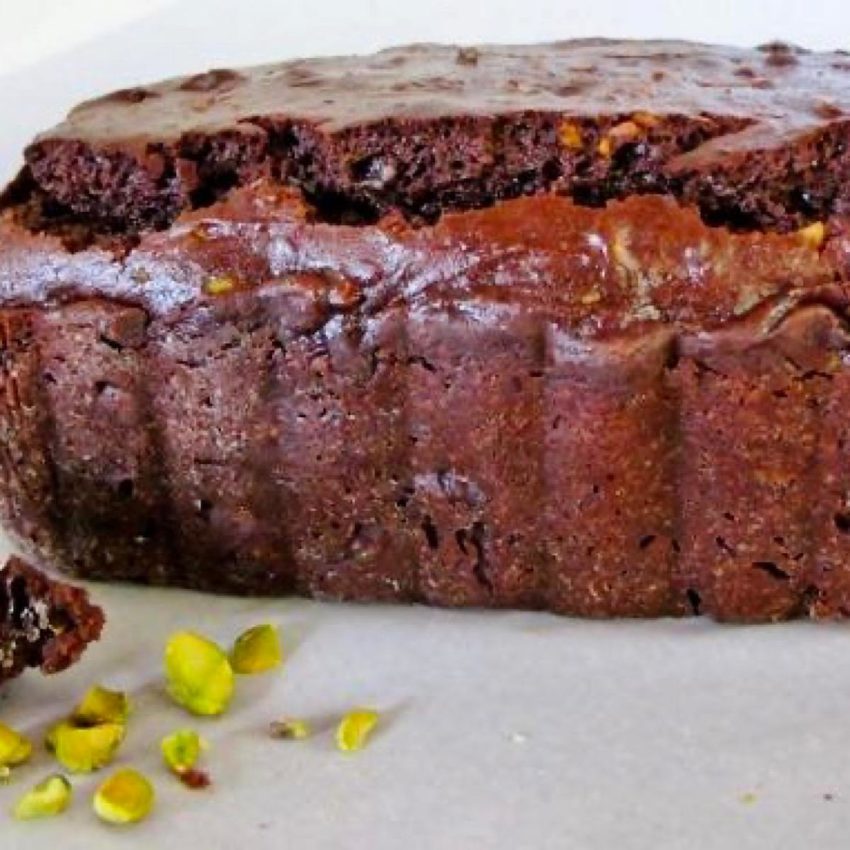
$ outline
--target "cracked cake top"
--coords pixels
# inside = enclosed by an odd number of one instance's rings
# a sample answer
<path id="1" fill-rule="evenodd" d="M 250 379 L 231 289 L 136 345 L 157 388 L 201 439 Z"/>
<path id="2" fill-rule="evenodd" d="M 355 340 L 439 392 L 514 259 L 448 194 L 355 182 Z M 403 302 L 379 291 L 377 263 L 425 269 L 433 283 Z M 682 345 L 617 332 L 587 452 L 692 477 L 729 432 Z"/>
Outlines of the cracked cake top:
<path id="1" fill-rule="evenodd" d="M 80 216 L 100 229 L 135 232 L 166 227 L 185 210 L 206 206 L 236 187 L 265 176 L 299 188 L 322 220 L 345 223 L 370 222 L 396 210 L 415 223 L 435 221 L 444 211 L 488 206 L 505 198 L 546 193 L 564 194 L 588 206 L 638 193 L 666 193 L 697 207 L 706 222 L 735 228 L 788 230 L 845 211 L 849 184 L 846 141 L 850 112 L 850 55 L 811 52 L 779 43 L 746 50 L 670 41 L 633 42 L 592 39 L 528 46 L 481 46 L 409 45 L 366 56 L 300 60 L 237 71 L 219 70 L 121 91 L 84 103 L 26 150 L 26 167 L 18 185 L 39 198 L 48 215 Z"/>

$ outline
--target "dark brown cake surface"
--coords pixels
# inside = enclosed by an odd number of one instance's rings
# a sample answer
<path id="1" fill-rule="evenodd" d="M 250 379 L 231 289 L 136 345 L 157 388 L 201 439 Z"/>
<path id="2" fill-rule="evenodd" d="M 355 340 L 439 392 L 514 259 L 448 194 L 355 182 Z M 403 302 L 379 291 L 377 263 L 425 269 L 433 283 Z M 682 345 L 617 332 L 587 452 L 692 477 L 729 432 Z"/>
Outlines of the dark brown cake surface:
<path id="1" fill-rule="evenodd" d="M 50 578 L 20 558 L 12 557 L 0 569 L 0 684 L 21 674 L 26 668 L 40 668 L 43 673 L 55 673 L 64 670 L 78 659 L 88 644 L 99 639 L 104 621 L 103 612 L 91 602 L 84 590 Z"/>
<path id="2" fill-rule="evenodd" d="M 748 132 L 726 141 L 729 148 L 760 150 L 785 144 L 804 128 L 821 127 L 836 119 L 838 111 L 850 107 L 845 77 L 850 71 L 850 55 L 839 53 L 813 53 L 775 42 L 753 50 L 671 41 L 623 41 L 587 39 L 528 46 L 484 46 L 469 48 L 430 44 L 392 48 L 373 55 L 300 60 L 240 70 L 217 70 L 111 94 L 78 106 L 64 123 L 40 139 L 82 139 L 100 145 L 131 146 L 140 142 L 174 142 L 187 132 L 233 129 L 267 115 L 308 122 L 330 134 L 382 121 L 539 112 L 562 113 L 583 116 L 630 114 L 645 109 L 660 115 L 727 115 L 737 117 L 742 124 L 773 131 L 773 136 Z"/>
<path id="3" fill-rule="evenodd" d="M 761 620 L 850 614 L 850 430 L 845 422 L 850 344 L 847 87 L 848 57 L 776 45 L 752 51 L 682 44 L 591 41 L 518 48 L 407 47 L 364 58 L 313 60 L 167 82 L 93 101 L 34 143 L 0 213 L 0 427 L 4 436 L 0 512 L 13 531 L 46 559 L 77 574 L 245 593 L 299 593 L 326 598 L 537 608 L 588 616 L 649 616 L 703 613 L 724 619 Z"/>

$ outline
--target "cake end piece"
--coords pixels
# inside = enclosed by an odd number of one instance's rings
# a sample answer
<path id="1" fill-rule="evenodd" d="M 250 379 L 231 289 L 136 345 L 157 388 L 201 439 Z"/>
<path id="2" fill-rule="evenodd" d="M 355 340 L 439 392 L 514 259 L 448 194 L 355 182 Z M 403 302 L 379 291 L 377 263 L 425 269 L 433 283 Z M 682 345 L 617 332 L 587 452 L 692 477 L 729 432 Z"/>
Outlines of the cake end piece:
<path id="1" fill-rule="evenodd" d="M 11 557 L 0 570 L 0 685 L 24 672 L 28 668 L 38 668 L 45 674 L 60 672 L 75 662 L 89 644 L 100 637 L 104 621 L 103 611 L 91 602 L 86 591 L 49 577 L 19 557 Z"/>

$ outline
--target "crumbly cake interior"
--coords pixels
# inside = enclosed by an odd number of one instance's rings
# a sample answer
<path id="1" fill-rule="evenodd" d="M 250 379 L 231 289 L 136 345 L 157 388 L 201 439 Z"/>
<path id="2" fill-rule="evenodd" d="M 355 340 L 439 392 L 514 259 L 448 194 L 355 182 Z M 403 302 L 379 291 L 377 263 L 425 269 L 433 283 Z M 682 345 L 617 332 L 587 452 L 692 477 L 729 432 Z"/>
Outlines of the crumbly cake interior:
<path id="1" fill-rule="evenodd" d="M 25 668 L 39 668 L 46 673 L 54 673 L 64 669 L 76 660 L 90 641 L 98 639 L 103 623 L 102 611 L 88 601 L 87 595 L 81 590 L 50 579 L 19 558 L 11 558 L 0 570 L 0 682 L 20 674 Z"/>
<path id="2" fill-rule="evenodd" d="M 129 244 L 140 231 L 166 228 L 183 212 L 208 206 L 237 188 L 264 177 L 297 188 L 319 222 L 370 224 L 395 211 L 415 223 L 433 223 L 445 212 L 486 207 L 513 197 L 554 193 L 591 207 L 635 194 L 667 194 L 696 209 L 707 223 L 731 228 L 787 231 L 845 210 L 850 173 L 846 84 L 850 63 L 842 54 L 813 54 L 779 42 L 751 51 L 667 42 L 630 43 L 589 40 L 525 48 L 461 48 L 415 45 L 364 57 L 304 60 L 242 71 L 217 71 L 118 92 L 78 107 L 63 125 L 37 139 L 26 151 L 26 166 L 3 203 L 20 206 L 20 219 L 29 229 L 60 232 L 72 248 L 100 241 Z"/>

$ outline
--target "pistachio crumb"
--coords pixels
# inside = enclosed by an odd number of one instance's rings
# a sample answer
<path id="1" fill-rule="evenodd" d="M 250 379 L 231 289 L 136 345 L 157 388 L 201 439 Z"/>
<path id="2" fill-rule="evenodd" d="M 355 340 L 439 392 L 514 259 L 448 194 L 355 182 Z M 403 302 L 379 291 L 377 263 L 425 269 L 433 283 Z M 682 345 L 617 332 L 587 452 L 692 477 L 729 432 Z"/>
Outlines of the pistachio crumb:
<path id="1" fill-rule="evenodd" d="M 223 276 L 211 276 L 205 282 L 203 288 L 206 294 L 214 296 L 222 295 L 228 293 L 234 289 L 235 283 L 233 277 Z"/>
<path id="2" fill-rule="evenodd" d="M 98 787 L 93 798 L 93 807 L 96 814 L 104 821 L 111 824 L 120 825 L 135 823 L 145 818 L 152 810 L 155 799 L 154 788 L 147 778 L 133 768 L 124 768 L 115 772 Z"/>
<path id="3" fill-rule="evenodd" d="M 202 242 L 210 241 L 215 235 L 215 228 L 209 221 L 201 221 L 189 233 L 190 238 Z"/>
<path id="4" fill-rule="evenodd" d="M 803 245 L 813 250 L 818 250 L 823 246 L 826 236 L 826 228 L 823 222 L 815 222 L 798 230 L 796 234 Z"/>
<path id="5" fill-rule="evenodd" d="M 312 729 L 309 723 L 305 720 L 294 718 L 285 718 L 285 719 L 274 721 L 270 724 L 269 729 L 271 737 L 286 740 L 303 740 L 309 737 L 312 733 Z"/>
<path id="6" fill-rule="evenodd" d="M 282 662 L 282 652 L 280 640 L 277 628 L 270 624 L 262 624 L 249 629 L 238 636 L 230 653 L 230 662 L 234 672 L 241 674 L 255 674 L 265 672 L 279 666 Z"/>
<path id="7" fill-rule="evenodd" d="M 167 643 L 164 659 L 167 689 L 174 701 L 194 714 L 210 716 L 221 714 L 228 706 L 234 690 L 234 674 L 226 653 L 214 642 L 193 632 L 181 632 L 173 635 Z"/>
<path id="8" fill-rule="evenodd" d="M 106 723 L 115 723 L 122 724 L 126 723 L 130 710 L 130 704 L 127 695 L 123 692 L 110 690 L 98 685 L 89 689 L 71 714 L 71 720 L 78 725 L 96 725 Z"/>
<path id="9" fill-rule="evenodd" d="M 166 736 L 161 743 L 161 751 L 166 765 L 174 772 L 179 773 L 194 767 L 201 753 L 207 746 L 205 741 L 193 730 L 183 729 Z"/>
<path id="10" fill-rule="evenodd" d="M 583 145 L 583 140 L 581 130 L 579 126 L 572 122 L 566 121 L 560 125 L 558 132 L 559 139 L 562 146 L 569 149 L 576 150 L 581 149 Z"/>
<path id="11" fill-rule="evenodd" d="M 53 774 L 41 781 L 24 794 L 17 802 L 14 808 L 14 817 L 19 820 L 28 820 L 58 815 L 67 809 L 72 797 L 72 786 L 66 777 L 60 774 Z"/>
<path id="12" fill-rule="evenodd" d="M 339 750 L 346 752 L 355 752 L 363 749 L 379 718 L 377 711 L 365 708 L 359 708 L 351 711 L 342 718 L 336 730 L 336 742 Z"/>
<path id="13" fill-rule="evenodd" d="M 656 126 L 661 122 L 658 116 L 652 113 L 645 111 L 637 111 L 632 116 L 632 121 L 640 127 L 643 128 L 650 128 Z"/>
<path id="14" fill-rule="evenodd" d="M 0 723 L 0 766 L 8 768 L 14 767 L 27 762 L 32 753 L 32 744 L 30 740 L 5 724 Z"/>
<path id="15" fill-rule="evenodd" d="M 614 144 L 620 144 L 636 139 L 640 134 L 640 127 L 633 121 L 624 121 L 611 128 L 608 132 L 608 137 Z"/>
<path id="16" fill-rule="evenodd" d="M 67 720 L 54 725 L 49 731 L 45 742 L 48 750 L 52 751 L 58 762 L 69 771 L 75 773 L 89 773 L 111 763 L 125 737 L 125 727 L 118 723 L 103 723 L 93 726 L 78 726 Z"/>

